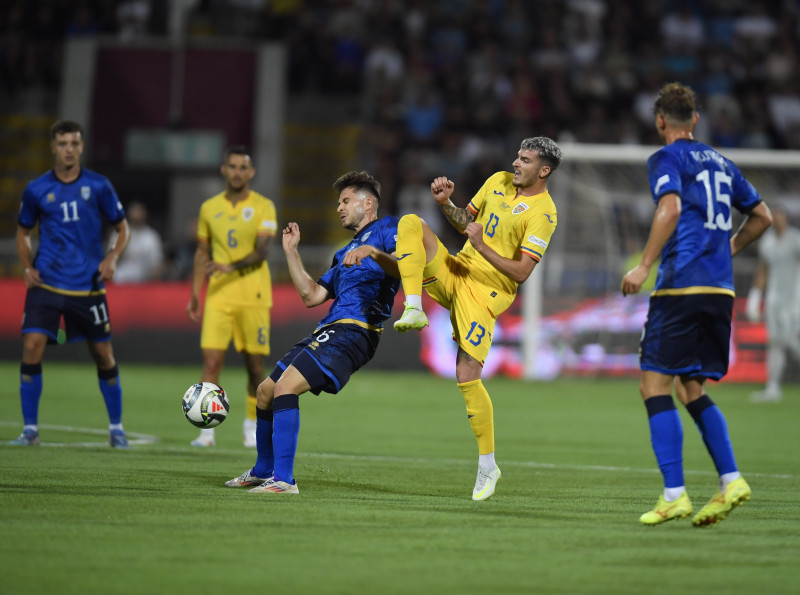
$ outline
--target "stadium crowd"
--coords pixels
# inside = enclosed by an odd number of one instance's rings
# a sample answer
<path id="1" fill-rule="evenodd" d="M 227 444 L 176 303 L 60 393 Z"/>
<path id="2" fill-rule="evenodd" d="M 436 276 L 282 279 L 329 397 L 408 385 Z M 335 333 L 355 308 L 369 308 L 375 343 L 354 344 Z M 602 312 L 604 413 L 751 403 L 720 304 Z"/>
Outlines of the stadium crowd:
<path id="1" fill-rule="evenodd" d="M 0 80 L 6 90 L 34 84 L 58 88 L 63 41 L 69 36 L 114 35 L 125 41 L 141 36 L 188 38 L 230 38 L 285 42 L 288 49 L 290 93 L 342 101 L 364 129 L 361 165 L 383 181 L 386 196 L 396 197 L 395 213 L 411 207 L 424 214 L 423 205 L 429 206 L 427 180 L 442 174 L 459 181 L 461 189 L 474 189 L 496 169 L 507 166 L 508 147 L 524 136 L 545 135 L 562 142 L 659 144 L 653 128 L 652 102 L 661 84 L 677 79 L 697 90 L 701 117 L 695 137 L 720 148 L 800 148 L 800 78 L 799 74 L 800 4 L 797 0 L 652 0 L 646 3 L 623 0 L 186 0 L 167 2 L 163 0 L 10 0 L 0 19 Z"/>

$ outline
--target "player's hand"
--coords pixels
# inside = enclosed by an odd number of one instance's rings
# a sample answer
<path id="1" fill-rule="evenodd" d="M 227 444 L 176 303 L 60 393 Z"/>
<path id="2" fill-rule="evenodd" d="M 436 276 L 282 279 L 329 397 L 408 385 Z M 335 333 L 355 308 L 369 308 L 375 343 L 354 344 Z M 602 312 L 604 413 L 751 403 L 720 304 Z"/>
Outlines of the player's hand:
<path id="1" fill-rule="evenodd" d="M 478 251 L 480 247 L 483 243 L 483 228 L 481 224 L 474 222 L 469 222 L 463 232 L 468 238 L 472 246 Z"/>
<path id="2" fill-rule="evenodd" d="M 373 247 L 368 245 L 362 245 L 346 253 L 341 263 L 346 267 L 352 267 L 353 265 L 360 266 L 363 259 L 372 256 L 373 252 Z"/>
<path id="3" fill-rule="evenodd" d="M 98 268 L 99 274 L 99 281 L 108 281 L 113 280 L 116 271 L 117 257 L 110 252 L 101 262 Z"/>
<path id="4" fill-rule="evenodd" d="M 42 286 L 42 281 L 38 270 L 32 267 L 29 267 L 24 270 L 23 274 L 23 278 L 28 288 Z"/>
<path id="5" fill-rule="evenodd" d="M 300 233 L 298 224 L 295 222 L 289 222 L 287 226 L 283 230 L 282 240 L 284 251 L 296 250 L 300 240 Z"/>
<path id="6" fill-rule="evenodd" d="M 651 269 L 641 264 L 639 264 L 624 275 L 621 285 L 621 290 L 624 296 L 638 293 L 649 275 Z"/>
<path id="7" fill-rule="evenodd" d="M 233 272 L 235 270 L 232 264 L 225 264 L 219 263 L 211 260 L 206 263 L 206 272 L 207 276 L 211 276 L 215 273 L 220 273 L 225 274 Z"/>
<path id="8" fill-rule="evenodd" d="M 186 307 L 187 314 L 190 320 L 194 322 L 199 322 L 201 318 L 200 309 L 200 303 L 198 298 L 193 295 Z"/>
<path id="9" fill-rule="evenodd" d="M 446 177 L 436 177 L 431 184 L 431 191 L 434 199 L 441 205 L 447 204 L 454 190 L 454 183 Z"/>

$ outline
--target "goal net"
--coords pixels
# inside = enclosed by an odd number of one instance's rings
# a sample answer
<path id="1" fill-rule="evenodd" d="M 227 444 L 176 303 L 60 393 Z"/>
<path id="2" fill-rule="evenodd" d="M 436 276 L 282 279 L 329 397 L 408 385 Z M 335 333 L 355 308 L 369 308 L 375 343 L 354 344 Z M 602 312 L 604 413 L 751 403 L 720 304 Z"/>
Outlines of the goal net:
<path id="1" fill-rule="evenodd" d="M 622 275 L 636 263 L 647 239 L 655 207 L 647 183 L 646 160 L 659 147 L 645 146 L 563 144 L 564 160 L 549 185 L 558 209 L 558 227 L 543 262 L 520 289 L 520 295 L 511 308 L 499 318 L 484 375 L 501 374 L 532 379 L 549 379 L 559 376 L 638 376 L 638 345 L 647 310 L 649 291 L 623 298 L 619 290 Z M 738 150 L 720 151 L 735 162 L 769 205 L 782 204 L 793 224 L 800 224 L 800 151 Z M 766 332 L 762 324 L 749 323 L 744 317 L 744 300 L 757 268 L 757 251 L 753 245 L 735 258 L 734 270 L 737 299 L 728 380 L 763 382 Z M 448 342 L 448 317 L 433 315 L 432 329 L 423 338 L 423 359 L 437 373 L 450 374 L 455 346 Z M 743 218 L 734 209 L 733 230 L 737 229 Z M 447 366 L 433 363 L 441 359 Z"/>

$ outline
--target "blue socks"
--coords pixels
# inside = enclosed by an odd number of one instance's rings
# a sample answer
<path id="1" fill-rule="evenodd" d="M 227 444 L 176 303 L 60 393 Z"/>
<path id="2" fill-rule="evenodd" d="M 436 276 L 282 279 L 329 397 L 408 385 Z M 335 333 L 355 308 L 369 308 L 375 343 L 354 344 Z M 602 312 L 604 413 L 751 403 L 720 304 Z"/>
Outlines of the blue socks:
<path id="1" fill-rule="evenodd" d="M 683 429 L 678 412 L 671 395 L 662 395 L 649 398 L 644 401 L 648 413 L 652 446 L 660 469 L 664 479 L 665 488 L 679 487 L 684 485 L 682 458 Z"/>
<path id="2" fill-rule="evenodd" d="M 38 424 L 38 408 L 43 386 L 42 371 L 42 367 L 41 363 L 35 364 L 28 364 L 22 363 L 20 367 L 20 396 L 23 419 L 26 426 L 30 425 L 35 426 Z"/>
<path id="3" fill-rule="evenodd" d="M 687 410 L 694 420 L 700 432 L 708 451 L 712 458 L 719 475 L 738 471 L 729 434 L 725 417 L 709 396 L 705 394 L 698 399 L 692 402 L 687 406 Z"/>
<path id="4" fill-rule="evenodd" d="M 256 462 L 251 473 L 256 477 L 267 479 L 273 475 L 274 467 L 273 432 L 273 409 L 267 410 L 256 408 L 257 423 L 256 428 L 256 443 L 257 457 Z"/>
<path id="5" fill-rule="evenodd" d="M 299 403 L 299 396 L 295 394 L 286 394 L 275 397 L 273 403 L 273 411 L 274 411 L 272 436 L 275 462 L 273 478 L 277 481 L 282 481 L 290 484 L 294 484 L 293 470 L 298 441 L 300 424 Z"/>
<path id="6" fill-rule="evenodd" d="M 104 370 L 98 369 L 98 376 L 100 389 L 106 405 L 110 424 L 120 424 L 122 412 L 122 391 L 119 377 L 118 368 L 116 365 L 108 370 Z"/>

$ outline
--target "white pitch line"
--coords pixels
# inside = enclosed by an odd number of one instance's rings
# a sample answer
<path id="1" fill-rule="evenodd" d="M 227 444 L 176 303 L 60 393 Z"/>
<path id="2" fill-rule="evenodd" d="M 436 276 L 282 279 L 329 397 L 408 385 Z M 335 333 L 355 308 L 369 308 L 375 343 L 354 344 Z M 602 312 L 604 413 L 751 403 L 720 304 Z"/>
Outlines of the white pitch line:
<path id="1" fill-rule="evenodd" d="M 108 429 L 86 428 L 60 425 L 40 424 L 39 428 L 43 430 L 49 430 L 83 434 L 98 435 L 104 436 L 105 440 L 101 442 L 73 442 L 63 443 L 42 441 L 39 446 L 46 447 L 85 447 L 89 448 L 100 447 L 108 447 Z M 127 431 L 125 432 L 129 445 L 140 445 L 153 444 L 161 441 L 157 436 Z M 19 422 L 14 422 L 0 421 L 0 426 L 10 426 L 19 425 Z"/>
<path id="2" fill-rule="evenodd" d="M 344 460 L 384 462 L 403 464 L 427 464 L 474 465 L 474 460 L 402 457 L 386 455 L 367 455 L 335 453 L 301 452 L 297 455 L 323 459 L 340 459 Z M 504 461 L 502 466 L 563 470 L 607 472 L 640 473 L 659 473 L 658 468 L 638 468 L 615 466 L 593 465 L 561 464 L 531 461 Z M 242 450 L 237 449 L 184 447 L 164 447 L 163 450 L 178 452 L 215 452 L 221 454 L 242 454 Z M 84 433 L 107 436 L 108 430 L 44 424 L 40 428 L 67 432 Z M 129 444 L 143 445 L 154 444 L 161 440 L 156 436 L 125 431 Z M 107 441 L 101 442 L 59 443 L 42 442 L 42 446 L 60 447 L 67 446 L 95 447 L 108 445 Z M 745 472 L 746 477 L 758 477 L 778 479 L 796 479 L 797 475 L 783 474 Z M 713 471 L 687 470 L 683 473 L 691 475 L 717 475 Z M 18 422 L 0 421 L 0 426 L 9 426 L 18 425 Z M 255 449 L 247 449 L 243 452 L 255 453 Z"/>

